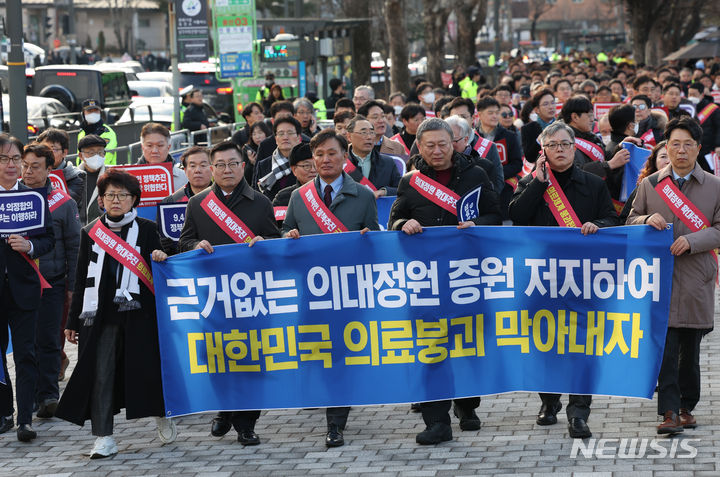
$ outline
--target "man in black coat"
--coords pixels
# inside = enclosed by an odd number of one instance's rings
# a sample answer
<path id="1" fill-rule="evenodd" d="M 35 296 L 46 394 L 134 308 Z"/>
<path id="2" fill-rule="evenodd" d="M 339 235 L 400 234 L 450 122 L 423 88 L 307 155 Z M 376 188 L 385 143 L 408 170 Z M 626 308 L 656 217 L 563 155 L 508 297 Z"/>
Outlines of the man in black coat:
<path id="1" fill-rule="evenodd" d="M 531 226 L 555 226 L 559 225 L 544 197 L 549 184 L 547 180 L 548 168 L 554 176 L 555 181 L 565 194 L 569 203 L 579 219 L 582 235 L 595 234 L 599 228 L 620 225 L 607 188 L 599 177 L 584 171 L 574 164 L 575 140 L 573 130 L 563 122 L 559 121 L 547 126 L 539 137 L 544 155 L 536 163 L 536 176 L 529 175 L 520 180 L 509 209 L 510 217 L 516 225 Z M 592 397 L 588 395 L 570 395 L 567 410 L 569 434 L 572 438 L 590 438 L 591 433 L 587 425 Z M 536 421 L 538 425 L 551 425 L 557 422 L 556 414 L 561 410 L 560 394 L 540 393 L 542 405 Z"/>
<path id="2" fill-rule="evenodd" d="M 499 225 L 501 221 L 497 195 L 494 191 L 487 175 L 480 167 L 474 165 L 464 156 L 454 152 L 452 144 L 454 138 L 452 129 L 444 120 L 432 118 L 424 121 L 417 130 L 417 141 L 420 154 L 412 159 L 418 172 L 408 173 L 402 179 L 398 187 L 397 197 L 390 212 L 389 230 L 400 230 L 409 235 L 422 232 L 422 227 L 449 225 L 454 225 L 461 229 L 477 225 Z M 423 196 L 412 184 L 412 180 L 417 173 L 424 174 L 424 181 L 431 180 L 461 196 L 481 186 L 481 193 L 478 216 L 472 220 L 459 223 L 457 215 Z M 416 442 L 424 445 L 440 443 L 452 439 L 449 411 L 451 406 L 451 400 L 421 403 L 421 409 L 426 429 L 417 435 Z M 481 423 L 474 410 L 480 403 L 479 397 L 455 400 L 455 415 L 460 418 L 460 427 L 464 430 L 479 430 Z"/>
<path id="3" fill-rule="evenodd" d="M 266 197 L 251 188 L 244 178 L 244 165 L 240 148 L 230 140 L 214 146 L 210 154 L 214 185 L 190 198 L 186 211 L 185 224 L 178 243 L 178 251 L 183 252 L 195 249 L 203 249 L 208 253 L 213 253 L 213 245 L 237 243 L 235 238 L 226 233 L 210 216 L 201 203 L 211 192 L 241 221 L 247 226 L 255 237 L 249 242 L 250 247 L 258 240 L 266 238 L 279 238 L 280 234 L 275 221 L 272 205 Z M 259 410 L 248 411 L 222 412 L 213 420 L 211 434 L 217 437 L 225 435 L 232 425 L 238 433 L 238 441 L 244 445 L 259 445 L 259 439 L 254 430 L 255 423 L 260 414 Z"/>
<path id="4" fill-rule="evenodd" d="M 8 345 L 8 325 L 12 334 L 13 351 L 17 380 L 17 436 L 20 441 L 28 442 L 38 436 L 31 426 L 36 383 L 38 370 L 35 349 L 35 331 L 38 307 L 42 293 L 39 274 L 28 261 L 46 254 L 53 249 L 55 242 L 53 227 L 47 200 L 44 204 L 45 230 L 29 239 L 13 233 L 6 239 L 0 239 L 0 294 L 2 306 L 0 308 L 0 357 L 3 361 L 3 365 L 6 385 L 0 385 L 0 433 L 6 432 L 13 428 L 13 414 L 12 389 L 6 361 L 6 353 Z M 0 191 L 27 190 L 26 186 L 19 183 L 22 145 L 20 141 L 3 133 L 0 137 Z"/>
<path id="5" fill-rule="evenodd" d="M 402 176 L 392 158 L 384 154 L 379 153 L 375 148 L 375 134 L 373 126 L 368 119 L 361 115 L 357 115 L 347 126 L 347 134 L 350 140 L 349 160 L 355 168 L 350 171 L 345 170 L 355 181 L 360 183 L 364 179 L 368 180 L 375 188 L 374 193 L 376 197 L 397 195 L 397 186 Z"/>
<path id="6" fill-rule="evenodd" d="M 704 94 L 704 90 L 705 86 L 701 83 L 691 83 L 688 88 L 688 99 L 695 104 L 696 110 L 696 118 L 700 123 L 702 130 L 701 148 L 698 158 L 702 158 L 698 162 L 704 170 L 710 172 L 714 169 L 715 165 L 711 169 L 708 165 L 706 155 L 713 153 L 720 155 L 720 107 L 714 101 L 714 97 Z"/>
<path id="7" fill-rule="evenodd" d="M 181 126 L 182 129 L 186 129 L 191 132 L 206 129 L 209 127 L 209 122 L 203 107 L 203 94 L 201 90 L 197 89 L 193 89 L 189 94 L 188 103 L 188 107 L 184 114 Z"/>
<path id="8" fill-rule="evenodd" d="M 270 112 L 271 120 L 273 124 L 281 118 L 288 117 L 293 117 L 295 114 L 295 109 L 292 103 L 288 101 L 276 101 L 271 105 Z M 277 147 L 276 139 L 274 135 L 269 136 L 260 143 L 257 152 L 256 159 L 256 163 L 271 156 L 273 152 Z M 309 143 L 310 137 L 304 134 L 300 135 L 302 142 Z M 257 190 L 257 184 L 254 180 L 250 185 Z"/>

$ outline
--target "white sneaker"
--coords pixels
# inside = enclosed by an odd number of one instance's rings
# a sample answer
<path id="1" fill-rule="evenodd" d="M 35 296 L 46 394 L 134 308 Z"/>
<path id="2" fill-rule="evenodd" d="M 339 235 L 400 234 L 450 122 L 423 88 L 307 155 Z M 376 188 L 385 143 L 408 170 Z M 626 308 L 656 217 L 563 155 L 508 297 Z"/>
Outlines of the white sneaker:
<path id="1" fill-rule="evenodd" d="M 159 417 L 155 417 L 156 422 L 157 426 L 159 439 L 164 443 L 171 443 L 175 441 L 177 437 L 177 429 L 174 420 L 169 418 Z"/>
<path id="2" fill-rule="evenodd" d="M 95 443 L 90 455 L 90 458 L 93 459 L 105 458 L 114 455 L 118 453 L 118 449 L 114 439 L 112 436 L 103 436 L 96 439 Z"/>

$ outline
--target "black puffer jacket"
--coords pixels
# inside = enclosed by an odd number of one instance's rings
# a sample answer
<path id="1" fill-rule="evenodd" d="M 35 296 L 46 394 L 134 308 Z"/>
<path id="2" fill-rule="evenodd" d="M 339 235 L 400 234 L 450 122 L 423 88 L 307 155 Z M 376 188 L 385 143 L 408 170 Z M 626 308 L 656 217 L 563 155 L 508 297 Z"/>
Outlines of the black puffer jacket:
<path id="1" fill-rule="evenodd" d="M 413 173 L 409 173 L 404 175 L 399 184 L 397 194 L 397 198 L 393 204 L 390 214 L 389 223 L 391 230 L 400 230 L 409 219 L 416 219 L 423 227 L 428 226 L 458 225 L 458 219 L 456 215 L 452 214 L 424 197 L 409 184 Z M 465 156 L 455 152 L 452 159 L 452 176 L 448 187 L 461 197 L 478 186 L 482 186 L 480 205 L 480 215 L 472 221 L 477 225 L 500 225 L 501 221 L 498 198 L 487 175 L 483 169 L 475 165 Z M 436 172 L 418 155 L 410 159 L 415 163 L 415 168 L 432 179 L 436 181 Z"/>

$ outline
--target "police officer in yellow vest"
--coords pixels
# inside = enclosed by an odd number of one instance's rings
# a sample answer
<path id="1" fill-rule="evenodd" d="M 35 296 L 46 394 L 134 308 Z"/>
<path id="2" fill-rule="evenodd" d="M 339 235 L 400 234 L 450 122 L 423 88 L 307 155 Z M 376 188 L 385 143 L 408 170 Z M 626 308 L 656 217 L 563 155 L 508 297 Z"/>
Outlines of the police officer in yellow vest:
<path id="1" fill-rule="evenodd" d="M 82 102 L 82 110 L 81 129 L 77 138 L 78 144 L 85 135 L 93 134 L 99 136 L 107 142 L 106 151 L 112 151 L 118 147 L 117 138 L 116 133 L 107 125 L 102 121 L 102 112 L 100 103 L 94 99 L 88 99 Z M 116 152 L 107 152 L 105 156 L 105 165 L 116 165 Z"/>
<path id="2" fill-rule="evenodd" d="M 468 76 L 459 82 L 458 84 L 461 90 L 461 96 L 464 98 L 469 98 L 474 101 L 477 99 L 478 83 L 481 77 L 480 69 L 474 66 L 468 67 Z"/>
<path id="3" fill-rule="evenodd" d="M 305 96 L 308 100 L 312 102 L 314 112 L 315 112 L 317 120 L 327 120 L 327 110 L 326 105 L 324 99 L 319 99 L 317 95 L 314 91 L 308 91 Z"/>
<path id="4" fill-rule="evenodd" d="M 179 114 L 180 125 L 183 122 L 185 113 L 188 107 L 189 103 L 189 99 L 192 93 L 196 89 L 193 85 L 189 85 L 179 91 L 179 95 L 181 99 Z M 173 120 L 170 130 L 174 131 L 178 130 Z"/>
<path id="5" fill-rule="evenodd" d="M 275 83 L 274 81 L 275 77 L 273 73 L 269 72 L 265 76 L 265 85 L 258 89 L 255 100 L 258 104 L 263 104 L 263 101 L 269 97 L 271 88 Z"/>

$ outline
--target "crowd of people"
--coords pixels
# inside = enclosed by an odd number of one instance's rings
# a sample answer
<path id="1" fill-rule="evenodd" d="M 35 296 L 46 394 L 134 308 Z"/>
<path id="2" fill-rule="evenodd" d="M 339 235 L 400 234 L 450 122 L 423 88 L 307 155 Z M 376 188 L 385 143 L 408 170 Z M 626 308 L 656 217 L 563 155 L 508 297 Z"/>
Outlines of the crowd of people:
<path id="1" fill-rule="evenodd" d="M 67 160 L 69 141 L 64 131 L 49 129 L 27 146 L 6 135 L 0 135 L 0 191 L 47 188 L 49 220 L 43 233 L 29 238 L 14 234 L 0 243 L 0 267 L 6 270 L 1 284 L 0 345 L 8 385 L 0 385 L 0 434 L 15 428 L 12 386 L 7 371 L 8 324 L 11 330 L 16 374 L 17 436 L 22 442 L 34 440 L 33 413 L 43 420 L 54 416 L 82 425 L 89 419 L 95 441 L 90 457 L 99 458 L 117 454 L 112 417 L 124 407 L 128 419 L 155 416 L 161 441 L 170 443 L 178 433 L 174 420 L 165 418 L 154 297 L 141 273 L 135 273 L 107 251 L 100 236 L 122 244 L 148 267 L 176 253 L 199 249 L 211 254 L 217 245 L 287 238 L 339 231 L 395 230 L 411 235 L 433 226 L 570 226 L 587 236 L 604 227 L 642 223 L 661 230 L 673 224 L 674 241 L 670 249 L 675 260 L 668 332 L 658 380 L 658 434 L 676 434 L 699 425 L 692 413 L 700 397 L 699 349 L 702 337 L 713 328 L 714 293 L 717 263 L 713 250 L 720 247 L 720 183 L 717 156 L 720 152 L 720 75 L 712 63 L 706 68 L 651 67 L 604 63 L 592 58 L 547 64 L 512 63 L 494 88 L 485 88 L 478 67 L 458 68 L 448 89 L 421 80 L 409 94 L 396 92 L 378 99 L 372 86 L 356 86 L 350 99 L 341 80 L 331 80 L 332 93 L 322 107 L 335 128 L 318 128 L 318 99 L 283 100 L 270 83 L 241 111 L 246 123 L 231 139 L 207 148 L 194 145 L 176 162 L 170 154 L 170 131 L 160 124 L 148 123 L 142 128 L 140 164 L 170 163 L 176 191 L 165 202 L 187 202 L 184 226 L 178 242 L 161 236 L 155 223 L 137 216 L 142 191 L 136 177 L 109 166 L 107 138 L 86 133 L 78 143 L 78 167 Z M 478 431 L 482 426 L 476 412 L 480 397 L 414 404 L 412 409 L 421 413 L 426 427 L 415 439 L 420 444 L 435 444 L 452 439 L 451 407 L 462 431 Z M 234 428 L 242 445 L 260 444 L 254 429 L 260 410 L 220 412 L 211 422 L 210 433 L 220 438 Z M 464 221 L 438 199 L 423 193 L 419 181 L 459 197 L 482 186 L 477 217 Z M 571 438 L 588 438 L 591 396 L 570 395 L 566 410 Z M 631 158 L 625 143 L 653 150 L 629 198 L 621 191 L 625 166 Z M 350 408 L 327 408 L 326 446 L 341 446 Z M 559 394 L 541 394 L 537 425 L 554 425 L 562 406 Z M 64 339 L 79 346 L 78 361 L 61 398 L 58 385 L 69 363 L 62 351 Z M 376 198 L 395 197 L 387 225 L 378 223 Z M 695 211 L 692 222 L 660 190 L 669 190 Z M 54 170 L 63 174 L 70 195 L 52 188 L 49 176 Z M 217 221 L 217 210 L 237 224 L 231 229 Z M 548 192 L 559 198 L 566 212 L 561 214 Z M 39 273 L 32 265 L 39 258 Z"/>

